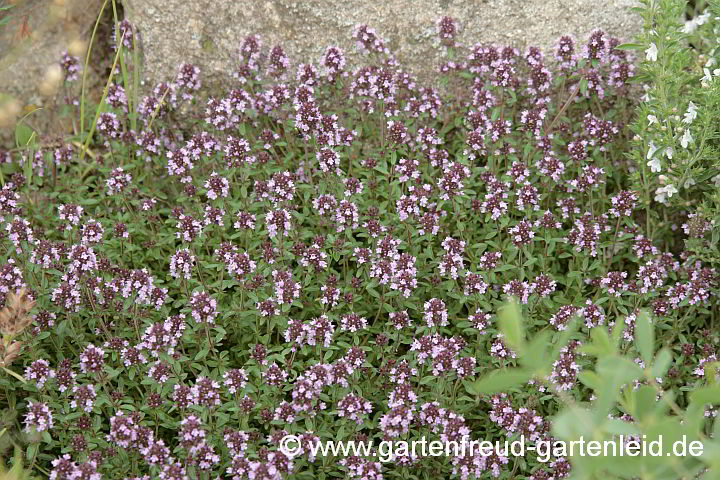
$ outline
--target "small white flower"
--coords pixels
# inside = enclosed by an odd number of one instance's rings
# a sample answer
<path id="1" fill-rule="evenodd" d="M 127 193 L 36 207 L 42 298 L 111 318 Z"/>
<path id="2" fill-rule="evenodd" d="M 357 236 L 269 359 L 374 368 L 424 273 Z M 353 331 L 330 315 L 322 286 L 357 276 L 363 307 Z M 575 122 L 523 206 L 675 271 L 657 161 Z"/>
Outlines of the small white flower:
<path id="1" fill-rule="evenodd" d="M 687 124 L 691 124 L 697 117 L 697 108 L 695 104 L 691 101 L 689 104 L 688 109 L 684 116 L 683 122 Z"/>
<path id="2" fill-rule="evenodd" d="M 655 201 L 659 202 L 660 203 L 666 203 L 666 196 L 662 188 L 658 188 L 656 191 L 655 198 L 654 196 Z"/>
<path id="3" fill-rule="evenodd" d="M 645 102 L 649 102 L 651 99 L 649 92 L 651 88 L 649 85 L 645 84 L 644 83 L 643 88 L 645 92 L 643 96 L 641 97 L 641 101 Z"/>
<path id="4" fill-rule="evenodd" d="M 709 12 L 698 16 L 691 20 L 685 22 L 682 32 L 688 34 L 693 33 L 697 28 L 697 27 L 702 25 L 706 23 L 710 16 Z"/>
<path id="5" fill-rule="evenodd" d="M 674 151 L 672 147 L 667 147 L 664 152 L 665 156 L 669 159 L 672 160 Z"/>
<path id="6" fill-rule="evenodd" d="M 720 188 L 720 174 L 718 174 L 711 179 L 716 187 L 716 188 Z"/>
<path id="7" fill-rule="evenodd" d="M 688 148 L 689 143 L 690 143 L 694 142 L 689 129 L 686 129 L 680 141 L 682 147 L 686 149 Z"/>
<path id="8" fill-rule="evenodd" d="M 653 41 L 650 45 L 645 51 L 646 55 L 646 60 L 655 62 L 657 59 L 658 50 L 656 45 Z"/>
<path id="9" fill-rule="evenodd" d="M 707 87 L 710 81 L 711 82 L 712 80 L 712 76 L 709 69 L 707 68 L 703 68 L 704 75 L 701 79 L 701 84 L 703 87 Z"/>
<path id="10" fill-rule="evenodd" d="M 647 116 L 647 118 L 649 122 L 648 126 L 649 126 L 653 124 L 659 124 L 659 123 L 656 116 L 651 114 Z"/>
<path id="11" fill-rule="evenodd" d="M 674 194 L 678 192 L 677 188 L 671 184 L 666 186 L 658 188 L 656 191 L 655 200 L 661 203 L 665 203 L 667 198 L 671 198 Z"/>
<path id="12" fill-rule="evenodd" d="M 653 159 L 648 162 L 647 161 L 647 166 L 649 166 L 650 167 L 652 172 L 657 173 L 661 171 L 661 164 L 659 160 L 660 159 L 654 158 Z"/>
<path id="13" fill-rule="evenodd" d="M 685 189 L 689 189 L 692 186 L 696 184 L 695 180 L 693 178 L 689 178 L 689 179 L 685 181 L 684 185 L 683 185 Z"/>
<path id="14" fill-rule="evenodd" d="M 656 147 L 653 141 L 650 141 L 649 144 L 649 149 L 647 154 L 646 159 L 650 160 L 658 150 L 658 147 Z"/>

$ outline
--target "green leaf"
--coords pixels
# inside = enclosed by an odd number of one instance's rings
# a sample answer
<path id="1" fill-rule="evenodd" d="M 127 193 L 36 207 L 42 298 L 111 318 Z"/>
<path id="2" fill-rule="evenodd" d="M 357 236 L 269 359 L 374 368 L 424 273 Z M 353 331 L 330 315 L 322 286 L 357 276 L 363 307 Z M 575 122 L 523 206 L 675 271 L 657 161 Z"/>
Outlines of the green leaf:
<path id="1" fill-rule="evenodd" d="M 577 375 L 578 379 L 585 385 L 594 390 L 598 390 L 602 387 L 603 381 L 601 377 L 596 373 L 592 371 L 588 370 L 582 370 Z"/>
<path id="2" fill-rule="evenodd" d="M 2 367 L 2 370 L 6 372 L 8 374 L 14 377 L 18 380 L 23 383 L 26 383 L 25 378 L 13 371 L 5 367 Z"/>
<path id="3" fill-rule="evenodd" d="M 615 435 L 637 435 L 639 431 L 638 427 L 633 423 L 628 422 L 623 420 L 612 418 L 614 419 L 608 419 L 605 423 L 605 432 Z"/>
<path id="4" fill-rule="evenodd" d="M 579 323 L 579 318 L 577 314 L 574 314 L 569 320 L 566 324 L 566 328 L 561 332 L 559 337 L 557 338 L 554 346 L 551 352 L 551 361 L 555 361 L 560 355 L 562 350 L 569 343 L 570 339 L 575 332 Z"/>
<path id="5" fill-rule="evenodd" d="M 529 369 L 533 369 L 536 371 L 543 371 L 549 368 L 553 361 L 553 359 L 547 352 L 548 349 L 550 333 L 549 331 L 542 331 L 529 344 L 525 350 L 524 354 L 519 358 L 520 364 Z"/>
<path id="6" fill-rule="evenodd" d="M 210 349 L 206 348 L 201 349 L 196 355 L 194 359 L 196 361 L 204 359 L 208 354 Z"/>
<path id="7" fill-rule="evenodd" d="M 623 336 L 625 329 L 625 325 L 624 321 L 617 321 L 614 326 L 611 332 L 611 337 L 614 345 L 613 350 L 614 352 L 617 351 L 618 347 Z"/>
<path id="8" fill-rule="evenodd" d="M 683 420 L 683 425 L 694 433 L 702 430 L 706 419 L 705 415 L 706 409 L 703 403 L 690 402 L 685 412 L 685 417 Z"/>
<path id="9" fill-rule="evenodd" d="M 381 295 L 375 289 L 371 288 L 367 288 L 368 293 L 370 293 L 370 295 L 376 298 L 380 298 Z"/>
<path id="10" fill-rule="evenodd" d="M 709 386 L 707 387 L 702 387 L 695 390 L 690 394 L 690 399 L 691 403 L 710 404 L 720 404 L 720 386 Z"/>
<path id="11" fill-rule="evenodd" d="M 640 422 L 645 422 L 656 416 L 656 398 L 657 394 L 656 389 L 648 385 L 644 385 L 633 391 L 633 403 L 634 403 L 632 411 L 633 418 Z"/>
<path id="12" fill-rule="evenodd" d="M 18 123 L 15 129 L 15 133 L 16 147 L 21 148 L 30 145 L 35 133 L 33 129 L 27 125 L 23 123 Z"/>
<path id="13" fill-rule="evenodd" d="M 583 77 L 580 81 L 579 83 L 579 87 L 580 91 L 583 95 L 586 95 L 587 94 L 588 82 L 587 78 Z"/>
<path id="14" fill-rule="evenodd" d="M 589 411 L 581 408 L 577 406 L 573 406 L 566 409 L 554 418 L 552 422 L 552 428 L 553 434 L 562 439 L 567 440 L 571 440 L 581 437 L 592 438 L 595 431 L 598 429 L 595 421 Z"/>
<path id="15" fill-rule="evenodd" d="M 487 394 L 492 394 L 505 391 L 523 384 L 532 378 L 532 372 L 524 369 L 499 369 L 492 372 L 478 381 L 465 383 L 466 388 L 468 392 L 476 395 Z"/>
<path id="16" fill-rule="evenodd" d="M 705 377 L 708 379 L 708 384 L 714 385 L 717 383 L 716 379 L 718 372 L 720 369 L 720 362 L 714 362 L 710 363 L 706 363 L 704 366 Z"/>
<path id="17" fill-rule="evenodd" d="M 582 346 L 579 350 L 583 353 L 595 356 L 599 358 L 613 355 L 617 352 L 610 341 L 610 338 L 607 331 L 604 327 L 600 326 L 592 329 L 590 335 L 592 342 L 589 344 Z"/>
<path id="18" fill-rule="evenodd" d="M 597 374 L 604 380 L 601 389 L 595 391 L 597 398 L 594 404 L 594 412 L 595 418 L 599 420 L 607 417 L 607 416 L 614 404 L 618 401 L 619 393 L 622 387 L 641 377 L 643 373 L 639 366 L 632 361 L 624 357 L 614 355 L 600 358 L 597 365 L 596 370 Z"/>
<path id="19" fill-rule="evenodd" d="M 624 43 L 614 47 L 614 49 L 621 50 L 638 50 L 647 48 L 647 45 L 640 44 L 634 43 Z"/>
<path id="20" fill-rule="evenodd" d="M 29 445 L 28 446 L 26 452 L 26 459 L 28 460 L 32 460 L 37 453 L 40 445 L 37 443 L 33 443 Z"/>
<path id="21" fill-rule="evenodd" d="M 702 456 L 700 456 L 709 464 L 713 466 L 707 473 L 711 476 L 706 475 L 702 476 L 714 480 L 718 480 L 719 476 L 715 471 L 720 469 L 720 442 L 716 441 L 712 442 L 705 442 Z M 720 422 L 716 422 L 716 424 L 720 424 Z"/>
<path id="22" fill-rule="evenodd" d="M 635 332 L 636 346 L 639 353 L 646 366 L 650 365 L 653 356 L 654 346 L 654 329 L 651 318 L 646 310 L 643 310 L 637 315 L 635 327 Z"/>
<path id="23" fill-rule="evenodd" d="M 667 372 L 669 367 L 673 360 L 672 355 L 669 349 L 663 347 L 658 353 L 655 358 L 655 362 L 652 367 L 651 373 L 653 377 L 663 377 Z"/>
<path id="24" fill-rule="evenodd" d="M 524 352 L 525 342 L 525 336 L 524 327 L 522 323 L 522 317 L 519 304 L 514 300 L 505 304 L 500 310 L 498 317 L 498 325 L 504 336 L 504 342 L 518 354 L 522 356 Z"/>

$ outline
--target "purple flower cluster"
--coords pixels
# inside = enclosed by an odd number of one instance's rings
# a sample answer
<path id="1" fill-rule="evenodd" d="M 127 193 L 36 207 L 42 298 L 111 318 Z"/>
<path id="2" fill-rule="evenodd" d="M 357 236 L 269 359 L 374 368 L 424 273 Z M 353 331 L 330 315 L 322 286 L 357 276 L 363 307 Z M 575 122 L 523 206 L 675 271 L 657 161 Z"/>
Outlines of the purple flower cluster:
<path id="1" fill-rule="evenodd" d="M 115 71 L 95 131 L 93 169 L 79 180 L 76 144 L 63 139 L 24 159 L 38 176 L 50 161 L 54 178 L 31 179 L 15 172 L 0 191 L 1 229 L 8 246 L 0 271 L 0 307 L 21 288 L 28 288 L 38 310 L 28 314 L 32 334 L 7 335 L 24 349 L 12 359 L 25 372 L 18 403 L 28 434 L 51 432 L 51 448 L 41 443 L 38 460 L 55 479 L 98 478 L 121 472 L 129 478 L 184 479 L 194 477 L 252 480 L 326 476 L 377 479 L 431 472 L 437 477 L 561 479 L 571 474 L 568 460 L 514 462 L 503 452 L 454 453 L 443 462 L 414 452 L 396 453 L 392 464 L 383 465 L 370 453 L 317 462 L 310 446 L 321 439 L 369 441 L 426 437 L 451 442 L 477 438 L 551 440 L 551 419 L 568 397 L 579 403 L 592 402 L 592 391 L 577 380 L 594 359 L 583 356 L 581 345 L 594 344 L 598 329 L 622 328 L 622 351 L 638 356 L 635 327 L 644 308 L 669 341 L 688 344 L 672 367 L 700 383 L 717 357 L 717 335 L 702 330 L 713 321 L 720 278 L 708 254 L 715 225 L 707 212 L 658 210 L 641 175 L 618 150 L 628 143 L 627 111 L 632 105 L 633 60 L 606 32 L 594 31 L 584 46 L 563 35 L 552 55 L 532 46 L 524 49 L 484 43 L 463 47 L 461 21 L 446 16 L 436 23 L 437 38 L 447 56 L 439 67 L 443 89 L 402 69 L 379 32 L 367 25 L 358 25 L 351 35 L 366 62 L 350 69 L 342 49 L 330 45 L 319 62 L 291 62 L 283 45 L 265 46 L 255 34 L 240 40 L 233 84 L 225 91 L 202 96 L 200 69 L 186 62 L 170 80 L 149 86 L 146 96 L 135 99 Z M 557 354 L 529 383 L 478 402 L 464 391 L 496 368 L 511 369 L 527 360 L 497 314 L 510 297 L 516 299 L 529 340 L 546 330 Z M 124 20 L 115 28 L 115 48 L 134 49 L 140 39 L 136 27 Z M 289 459 L 278 447 L 287 434 L 302 439 L 298 454 Z M 65 78 L 71 82 L 81 65 L 64 56 Z M 23 157 L 12 152 L 0 159 L 8 173 Z M 680 383 L 669 371 L 662 388 L 673 389 Z M 49 216 L 35 202 L 54 204 Z M 572 324 L 571 341 L 557 344 Z"/>

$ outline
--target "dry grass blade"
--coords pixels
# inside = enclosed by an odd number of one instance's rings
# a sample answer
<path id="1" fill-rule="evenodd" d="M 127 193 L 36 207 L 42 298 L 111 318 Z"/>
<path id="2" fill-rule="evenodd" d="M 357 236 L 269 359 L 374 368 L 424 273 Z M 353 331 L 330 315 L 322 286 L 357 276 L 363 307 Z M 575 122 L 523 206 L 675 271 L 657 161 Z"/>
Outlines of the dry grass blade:
<path id="1" fill-rule="evenodd" d="M 15 293 L 9 293 L 7 299 L 6 305 L 0 313 L 0 332 L 11 337 L 15 336 L 31 323 L 31 318 L 29 313 L 35 305 L 35 301 L 30 298 L 26 289 L 22 288 Z"/>
<path id="2" fill-rule="evenodd" d="M 0 368 L 9 367 L 12 363 L 19 355 L 22 349 L 23 343 L 18 341 L 15 341 L 6 346 L 3 342 L 0 342 Z M 7 373 L 17 377 L 17 375 L 13 372 L 8 370 Z M 21 376 L 18 380 L 24 381 Z"/>

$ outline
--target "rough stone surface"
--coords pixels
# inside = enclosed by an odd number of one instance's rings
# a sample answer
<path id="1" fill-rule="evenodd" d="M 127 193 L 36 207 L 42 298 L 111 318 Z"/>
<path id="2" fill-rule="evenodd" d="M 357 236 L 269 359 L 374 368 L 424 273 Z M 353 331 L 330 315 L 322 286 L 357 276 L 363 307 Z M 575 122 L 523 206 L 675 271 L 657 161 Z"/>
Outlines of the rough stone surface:
<path id="1" fill-rule="evenodd" d="M 126 17 L 140 30 L 145 56 L 145 77 L 152 82 L 170 79 L 182 62 L 191 62 L 201 68 L 204 78 L 214 82 L 229 78 L 235 67 L 241 42 L 249 34 L 260 34 L 266 49 L 281 43 L 293 64 L 311 61 L 317 64 L 328 44 L 343 48 L 350 64 L 356 63 L 354 42 L 350 38 L 355 25 L 363 23 L 372 27 L 384 38 L 401 65 L 422 80 L 430 78 L 443 50 L 438 47 L 435 22 L 446 15 L 457 19 L 460 27 L 458 39 L 461 44 L 471 46 L 478 42 L 511 45 L 521 48 L 534 44 L 549 52 L 560 35 L 570 34 L 583 43 L 593 29 L 600 28 L 624 40 L 629 39 L 642 28 L 642 19 L 629 9 L 638 4 L 633 0 L 463 0 L 361 0 L 349 2 L 345 0 L 249 0 L 124 0 Z"/>
<path id="2" fill-rule="evenodd" d="M 45 77 L 48 67 L 58 63 L 72 41 L 80 39 L 87 39 L 102 4 L 102 0 L 16 0 L 10 3 L 15 6 L 5 13 L 11 17 L 9 23 L 0 28 L 0 100 L 9 97 L 17 100 L 26 112 L 29 107 L 47 107 L 56 100 L 56 96 L 43 95 L 39 87 Z M 45 133 L 53 126 L 46 108 L 33 115 L 32 124 Z M 0 126 L 0 144 L 4 144 L 12 131 L 11 127 Z"/>
<path id="3" fill-rule="evenodd" d="M 63 52 L 67 50 L 71 41 L 87 37 L 102 4 L 102 0 L 67 0 L 50 2 L 45 0 L 12 1 L 16 6 L 8 11 L 10 22 L 0 29 L 0 92 L 20 97 L 24 102 L 42 103 L 41 95 L 37 91 L 37 86 L 42 80 L 46 70 L 50 65 L 58 63 Z"/>

